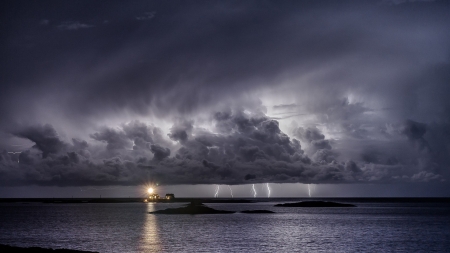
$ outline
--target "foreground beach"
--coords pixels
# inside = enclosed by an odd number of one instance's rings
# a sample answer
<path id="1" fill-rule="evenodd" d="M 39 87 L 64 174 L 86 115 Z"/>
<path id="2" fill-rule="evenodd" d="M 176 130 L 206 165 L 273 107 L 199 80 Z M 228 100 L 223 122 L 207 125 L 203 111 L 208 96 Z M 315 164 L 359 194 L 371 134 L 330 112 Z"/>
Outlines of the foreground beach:
<path id="1" fill-rule="evenodd" d="M 8 245 L 0 244 L 0 252 L 7 253 L 19 253 L 23 252 L 28 253 L 97 253 L 99 252 L 89 251 L 83 251 L 67 249 L 53 249 L 49 248 L 33 247 L 17 247 Z"/>

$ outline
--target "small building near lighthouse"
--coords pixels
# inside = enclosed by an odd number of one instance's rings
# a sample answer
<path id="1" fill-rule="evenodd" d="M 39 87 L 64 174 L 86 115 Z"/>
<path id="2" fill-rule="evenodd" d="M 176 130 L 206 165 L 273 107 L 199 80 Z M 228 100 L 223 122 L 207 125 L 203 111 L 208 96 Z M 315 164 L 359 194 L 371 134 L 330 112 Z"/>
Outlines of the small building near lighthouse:
<path id="1" fill-rule="evenodd" d="M 158 195 L 160 194 L 153 193 L 149 195 L 147 199 L 144 200 L 144 202 L 169 202 L 174 200 L 175 199 L 175 195 L 171 193 L 166 194 L 163 198 Z"/>
<path id="2" fill-rule="evenodd" d="M 170 193 L 169 193 L 165 195 L 165 199 L 169 200 L 173 200 L 175 198 L 174 194 Z"/>
<path id="3" fill-rule="evenodd" d="M 159 194 L 153 193 L 154 194 L 150 194 L 149 199 L 150 201 L 155 200 L 156 200 L 160 199 Z"/>

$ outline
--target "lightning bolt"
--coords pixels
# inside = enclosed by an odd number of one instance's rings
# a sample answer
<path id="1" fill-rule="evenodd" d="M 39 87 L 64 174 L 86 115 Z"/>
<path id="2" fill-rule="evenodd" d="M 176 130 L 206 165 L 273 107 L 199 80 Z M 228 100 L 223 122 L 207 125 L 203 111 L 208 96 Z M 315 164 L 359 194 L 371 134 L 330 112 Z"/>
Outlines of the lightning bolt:
<path id="1" fill-rule="evenodd" d="M 228 185 L 228 186 L 230 190 L 231 197 L 234 198 L 231 186 Z"/>
<path id="2" fill-rule="evenodd" d="M 216 190 L 214 197 L 217 198 L 219 193 L 220 187 L 218 184 Z"/>
<path id="3" fill-rule="evenodd" d="M 271 191 L 269 185 L 269 183 L 266 184 L 268 193 L 268 198 L 270 198 Z"/>
<path id="4" fill-rule="evenodd" d="M 255 185 L 253 183 L 252 188 L 254 193 L 254 197 L 258 196 L 257 195 L 257 193 L 255 189 Z"/>
<path id="5" fill-rule="evenodd" d="M 308 186 L 308 192 L 310 198 L 311 196 L 311 191 L 310 184 L 306 185 Z"/>

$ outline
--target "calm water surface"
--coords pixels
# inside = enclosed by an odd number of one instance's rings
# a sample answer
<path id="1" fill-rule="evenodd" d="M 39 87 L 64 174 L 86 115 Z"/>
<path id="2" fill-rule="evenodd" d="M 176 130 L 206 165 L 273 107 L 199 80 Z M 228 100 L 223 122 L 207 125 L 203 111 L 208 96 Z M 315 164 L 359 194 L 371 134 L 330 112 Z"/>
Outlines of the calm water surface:
<path id="1" fill-rule="evenodd" d="M 266 209 L 278 212 L 274 214 L 238 214 L 194 215 L 152 215 L 147 212 L 173 207 L 180 207 L 181 203 L 166 203 L 86 204 L 49 204 L 27 203 L 0 204 L 0 243 L 18 246 L 34 246 L 98 251 L 103 252 L 450 252 L 450 205 L 446 203 L 357 203 L 357 208 L 293 208 L 273 207 L 279 201 L 249 204 L 206 204 L 217 209 L 241 211 L 252 209 Z"/>

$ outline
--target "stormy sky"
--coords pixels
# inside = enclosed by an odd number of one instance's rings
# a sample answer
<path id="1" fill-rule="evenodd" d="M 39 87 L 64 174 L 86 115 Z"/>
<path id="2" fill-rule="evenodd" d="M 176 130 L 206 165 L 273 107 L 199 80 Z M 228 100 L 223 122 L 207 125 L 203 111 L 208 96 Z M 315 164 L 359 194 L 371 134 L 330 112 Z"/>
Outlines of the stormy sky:
<path id="1" fill-rule="evenodd" d="M 263 196 L 266 182 L 272 184 L 278 196 L 304 196 L 306 183 L 314 186 L 320 196 L 449 196 L 450 185 L 450 5 L 448 1 L 431 0 L 315 1 L 78 1 L 2 1 L 0 11 L 1 49 L 0 96 L 0 196 L 51 196 L 58 192 L 78 196 L 87 192 L 107 191 L 112 196 L 135 194 L 142 185 L 152 183 L 180 195 L 213 196 L 217 184 L 223 189 L 234 187 L 237 196 L 254 196 L 249 187 L 255 183 Z"/>

